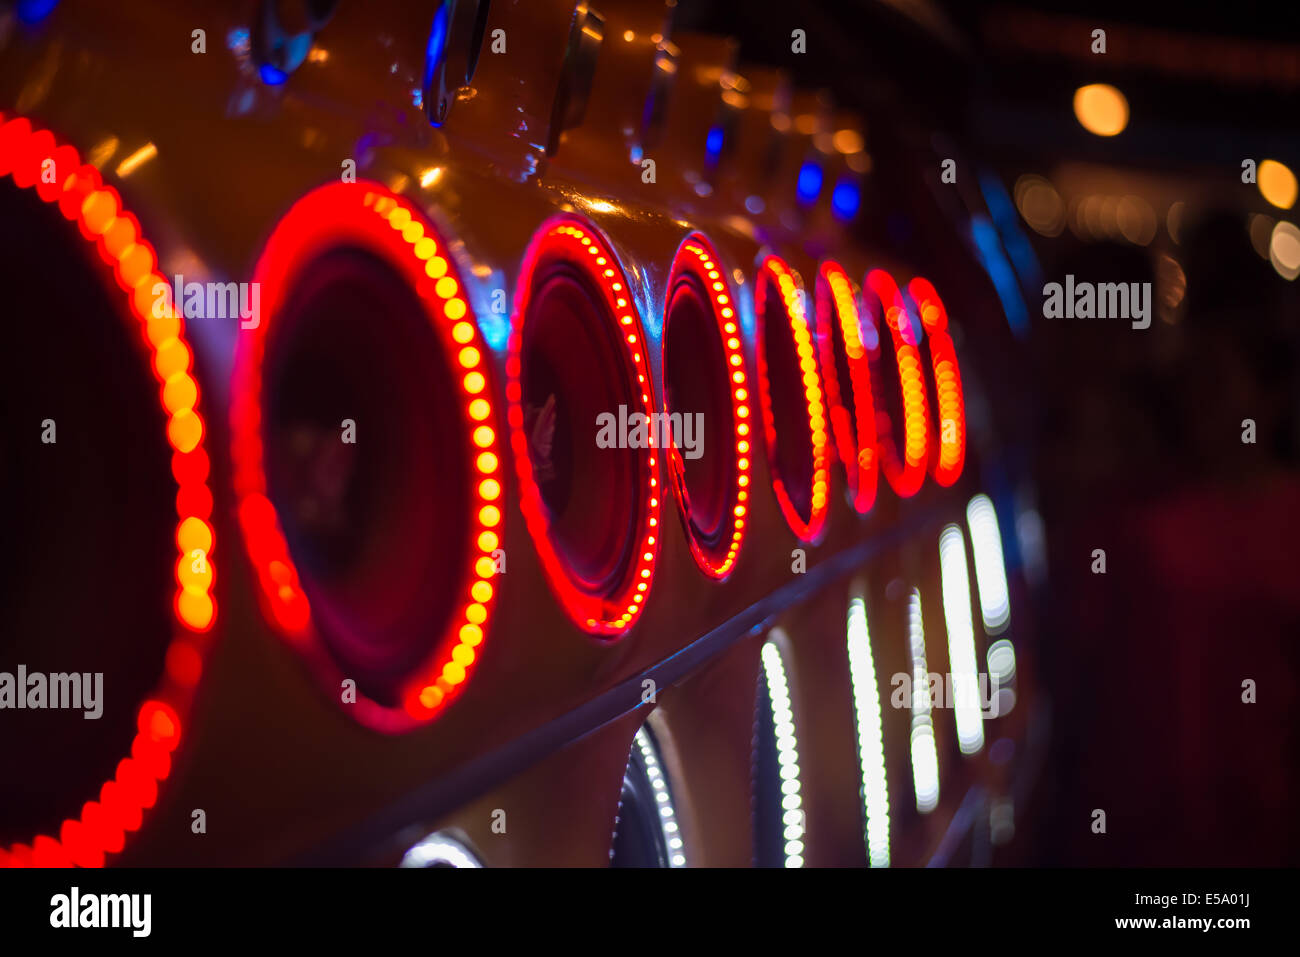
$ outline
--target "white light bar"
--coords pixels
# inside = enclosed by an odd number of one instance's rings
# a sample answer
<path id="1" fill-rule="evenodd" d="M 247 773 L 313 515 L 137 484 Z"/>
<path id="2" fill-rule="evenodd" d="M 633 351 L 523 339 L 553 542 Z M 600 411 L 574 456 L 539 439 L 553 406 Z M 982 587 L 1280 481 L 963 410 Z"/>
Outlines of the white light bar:
<path id="1" fill-rule="evenodd" d="M 890 862 L 889 829 L 889 805 L 883 736 L 881 707 L 864 600 L 856 596 L 850 599 L 847 622 L 848 656 L 855 708 L 862 781 L 862 796 L 866 826 L 866 840 L 869 862 L 872 867 L 888 867 Z"/>
<path id="2" fill-rule="evenodd" d="M 761 652 L 775 732 L 778 761 L 780 768 L 783 813 L 785 866 L 789 868 L 801 868 L 803 864 L 804 817 L 800 791 L 797 739 L 786 672 L 780 652 L 775 643 L 768 641 L 763 646 Z"/>
<path id="3" fill-rule="evenodd" d="M 999 634 L 1008 627 L 1010 616 L 1009 597 L 1003 549 L 995 508 L 987 495 L 979 494 L 970 500 L 967 509 L 967 519 L 969 527 L 982 615 L 986 632 L 991 636 Z"/>
<path id="4" fill-rule="evenodd" d="M 930 702 L 928 671 L 920 594 L 919 589 L 914 588 L 909 599 L 908 616 L 909 647 L 912 661 L 912 716 L 910 738 L 911 762 L 917 810 L 921 813 L 930 813 L 937 806 L 940 794 L 938 760 Z"/>
<path id="5" fill-rule="evenodd" d="M 971 597 L 964 538 L 959 526 L 951 523 L 942 530 L 940 538 L 940 555 L 943 601 L 948 638 L 949 661 L 954 692 L 954 712 L 959 748 L 964 754 L 974 754 L 982 748 L 984 741 L 976 659 L 975 639 L 971 611 Z"/>

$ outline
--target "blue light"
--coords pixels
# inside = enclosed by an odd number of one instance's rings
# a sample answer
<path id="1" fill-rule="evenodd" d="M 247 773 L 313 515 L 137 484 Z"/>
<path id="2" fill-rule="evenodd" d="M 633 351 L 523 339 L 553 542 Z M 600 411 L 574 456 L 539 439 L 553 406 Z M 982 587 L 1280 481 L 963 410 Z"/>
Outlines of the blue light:
<path id="1" fill-rule="evenodd" d="M 832 207 L 834 212 L 840 219 L 848 221 L 854 218 L 859 210 L 861 197 L 858 185 L 851 180 L 842 180 L 836 186 L 832 194 Z"/>
<path id="2" fill-rule="evenodd" d="M 435 92 L 430 90 L 434 77 L 444 61 L 447 36 L 450 0 L 444 0 L 435 13 L 426 49 L 426 57 L 423 88 L 430 97 Z M 432 125 L 441 127 L 441 121 L 432 118 Z"/>
<path id="3" fill-rule="evenodd" d="M 797 189 L 799 199 L 805 203 L 813 203 L 821 192 L 823 182 L 823 174 L 821 169 L 814 161 L 806 161 L 799 171 Z"/>
<path id="4" fill-rule="evenodd" d="M 972 237 L 982 265 L 990 277 L 1013 332 L 1018 336 L 1023 336 L 1028 330 L 1029 319 L 1027 307 L 1021 293 L 1013 270 L 1001 247 L 995 227 L 987 217 L 978 215 L 971 218 Z"/>
<path id="5" fill-rule="evenodd" d="M 249 53 L 251 46 L 250 31 L 244 27 L 236 27 L 229 31 L 227 38 L 227 47 L 238 56 L 245 56 Z"/>
<path id="6" fill-rule="evenodd" d="M 274 86 L 283 84 L 287 78 L 287 73 L 268 63 L 261 64 L 259 71 L 262 81 L 268 85 Z"/>
<path id="7" fill-rule="evenodd" d="M 489 347 L 499 353 L 506 349 L 511 331 L 511 321 L 509 316 L 494 314 L 489 311 L 480 315 L 479 322 L 480 331 Z"/>
<path id="8" fill-rule="evenodd" d="M 1010 197 L 999 178 L 989 171 L 983 171 L 979 178 L 982 193 L 1003 244 L 1024 287 L 1028 289 L 1039 289 L 1042 283 L 1041 267 L 1026 235 L 1019 225 L 1019 219 Z"/>
<path id="9" fill-rule="evenodd" d="M 706 151 L 707 161 L 710 166 L 716 164 L 720 156 L 724 142 L 724 130 L 719 126 L 715 126 L 708 131 L 706 143 Z"/>
<path id="10" fill-rule="evenodd" d="M 20 0 L 17 6 L 18 17 L 24 24 L 33 25 L 46 18 L 55 8 L 60 0 Z"/>

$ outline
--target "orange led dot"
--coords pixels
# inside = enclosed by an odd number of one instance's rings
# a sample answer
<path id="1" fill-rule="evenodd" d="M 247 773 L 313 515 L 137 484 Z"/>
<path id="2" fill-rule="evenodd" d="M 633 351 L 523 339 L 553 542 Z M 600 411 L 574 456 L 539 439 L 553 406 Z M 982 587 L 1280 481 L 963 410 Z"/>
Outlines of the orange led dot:
<path id="1" fill-rule="evenodd" d="M 141 243 L 133 243 L 123 251 L 118 264 L 118 271 L 124 286 L 133 289 L 152 274 L 157 262 L 152 251 L 147 245 Z"/>
<path id="2" fill-rule="evenodd" d="M 178 547 L 183 553 L 188 554 L 196 548 L 206 552 L 211 550 L 213 541 L 211 527 L 203 520 L 195 516 L 189 516 L 179 523 L 177 530 L 176 537 Z"/>
<path id="3" fill-rule="evenodd" d="M 104 248 L 115 258 L 119 258 L 128 247 L 135 244 L 139 236 L 139 232 L 132 218 L 125 216 L 119 216 L 113 220 L 103 234 Z"/>
<path id="4" fill-rule="evenodd" d="M 420 703 L 426 708 L 433 709 L 439 706 L 443 702 L 444 695 L 441 689 L 435 686 L 428 686 L 421 690 L 419 697 Z"/>
<path id="5" fill-rule="evenodd" d="M 448 263 L 443 257 L 435 256 L 428 260 L 425 269 L 426 274 L 429 278 L 437 280 L 444 276 L 447 272 L 448 268 Z"/>
<path id="6" fill-rule="evenodd" d="M 464 667 L 458 664 L 453 661 L 446 664 L 443 669 L 442 676 L 450 685 L 456 685 L 464 681 L 466 675 Z"/>
<path id="7" fill-rule="evenodd" d="M 459 352 L 458 359 L 462 366 L 468 368 L 476 366 L 480 362 L 481 356 L 478 350 L 471 346 L 467 346 Z"/>
<path id="8" fill-rule="evenodd" d="M 461 627 L 459 631 L 459 636 L 461 643 L 473 647 L 479 645 L 483 640 L 483 630 L 476 625 L 470 624 L 466 624 Z"/>
<path id="9" fill-rule="evenodd" d="M 448 319 L 454 320 L 462 318 L 468 310 L 466 303 L 461 298 L 450 298 L 443 308 Z"/>
<path id="10" fill-rule="evenodd" d="M 176 450 L 185 453 L 192 451 L 199 444 L 203 434 L 203 427 L 201 419 L 193 410 L 187 408 L 173 415 L 169 420 L 167 429 L 169 440 Z"/>
<path id="11" fill-rule="evenodd" d="M 501 494 L 501 485 L 494 479 L 487 479 L 479 484 L 479 493 L 482 498 L 489 501 L 495 500 Z"/>
<path id="12" fill-rule="evenodd" d="M 185 372 L 178 372 L 167 379 L 163 389 L 162 402 L 168 413 L 173 414 L 185 409 L 192 409 L 197 401 L 198 397 L 197 386 L 193 379 Z"/>
<path id="13" fill-rule="evenodd" d="M 486 621 L 487 614 L 484 606 L 477 603 L 469 605 L 466 609 L 465 614 L 466 619 L 471 623 L 481 625 Z"/>
<path id="14" fill-rule="evenodd" d="M 477 468 L 480 472 L 489 473 L 493 472 L 497 468 L 498 462 L 496 455 L 490 452 L 484 452 L 479 455 L 476 461 Z"/>
<path id="15" fill-rule="evenodd" d="M 473 663 L 475 659 L 475 653 L 472 648 L 464 644 L 458 644 L 452 651 L 453 661 L 463 667 L 467 667 Z"/>
<path id="16" fill-rule="evenodd" d="M 158 346 L 154 359 L 154 366 L 157 374 L 164 382 L 173 375 L 188 369 L 190 362 L 190 354 L 186 345 L 178 338 L 173 338 Z"/>
<path id="17" fill-rule="evenodd" d="M 480 372 L 470 372 L 464 377 L 463 382 L 464 389 L 471 394 L 476 394 L 482 391 L 485 386 L 485 378 Z"/>
<path id="18" fill-rule="evenodd" d="M 118 202 L 114 194 L 106 189 L 98 189 L 88 195 L 81 206 L 81 217 L 88 232 L 94 235 L 100 235 L 108 229 L 119 210 Z"/>
<path id="19" fill-rule="evenodd" d="M 416 241 L 413 250 L 414 254 L 419 260 L 424 261 L 428 259 L 435 254 L 437 247 L 433 239 L 426 236 Z"/>
<path id="20" fill-rule="evenodd" d="M 488 417 L 491 411 L 489 403 L 483 399 L 474 399 L 469 406 L 469 413 L 472 418 L 476 420 L 482 420 Z"/>
<path id="21" fill-rule="evenodd" d="M 178 582 L 182 587 L 191 587 L 201 589 L 206 591 L 210 590 L 212 575 L 211 568 L 206 559 L 206 555 L 201 552 L 196 555 L 192 553 L 183 553 L 179 556 L 176 567 L 176 571 Z"/>
<path id="22" fill-rule="evenodd" d="M 497 507 L 489 505 L 482 508 L 479 513 L 479 517 L 482 524 L 489 527 L 494 527 L 500 522 L 501 516 L 500 510 Z"/>
<path id="23" fill-rule="evenodd" d="M 479 426 L 474 430 L 473 437 L 474 443 L 483 449 L 491 445 L 495 439 L 495 432 L 488 426 Z"/>
<path id="24" fill-rule="evenodd" d="M 412 244 L 416 243 L 423 237 L 424 231 L 423 225 L 417 221 L 412 220 L 402 230 L 402 236 L 405 241 Z"/>
<path id="25" fill-rule="evenodd" d="M 493 593 L 492 587 L 487 581 L 477 581 L 471 588 L 471 595 L 476 602 L 485 602 L 491 600 Z"/>
<path id="26" fill-rule="evenodd" d="M 147 320 L 146 335 L 151 345 L 156 349 L 168 342 L 179 337 L 181 332 L 180 321 L 173 310 L 167 308 L 165 316 L 155 318 L 152 314 L 152 305 L 150 305 Z M 147 288 L 148 282 L 137 287 L 136 294 L 138 299 L 140 290 Z"/>
<path id="27" fill-rule="evenodd" d="M 449 276 L 445 276 L 438 280 L 435 286 L 435 291 L 441 298 L 448 299 L 456 295 L 459 287 L 455 279 Z"/>
<path id="28" fill-rule="evenodd" d="M 456 342 L 463 345 L 472 341 L 474 334 L 473 326 L 467 322 L 459 322 L 452 328 L 452 335 Z"/>
<path id="29" fill-rule="evenodd" d="M 183 622 L 193 630 L 203 630 L 211 625 L 214 615 L 214 607 L 212 599 L 205 589 L 194 587 L 185 587 L 179 593 L 176 604 L 177 613 Z"/>
<path id="30" fill-rule="evenodd" d="M 483 531 L 477 539 L 480 550 L 487 552 L 495 551 L 499 544 L 499 539 L 495 532 L 488 531 Z"/>

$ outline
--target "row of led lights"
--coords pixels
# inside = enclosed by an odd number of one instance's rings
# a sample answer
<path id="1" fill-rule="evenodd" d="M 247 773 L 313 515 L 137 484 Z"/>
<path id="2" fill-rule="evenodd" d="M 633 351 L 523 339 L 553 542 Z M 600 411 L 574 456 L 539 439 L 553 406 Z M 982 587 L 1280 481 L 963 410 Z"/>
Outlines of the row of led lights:
<path id="1" fill-rule="evenodd" d="M 320 186 L 299 200 L 278 224 L 256 268 L 274 297 L 289 284 L 282 279 L 302 267 L 324 223 L 382 253 L 411 279 L 458 369 L 467 427 L 475 458 L 473 555 L 464 604 L 432 657 L 406 687 L 399 707 L 386 707 L 368 699 L 353 711 L 365 722 L 389 731 L 434 717 L 464 686 L 481 654 L 495 598 L 493 551 L 501 545 L 502 441 L 490 396 L 488 351 L 445 243 L 411 201 L 374 182 Z M 869 368 L 887 334 L 899 371 L 903 408 L 903 447 L 896 452 L 892 434 L 875 435 L 876 415 L 859 407 L 858 423 L 871 428 L 854 447 L 840 450 L 850 476 L 874 476 L 876 462 L 900 496 L 918 492 L 933 452 L 932 473 L 942 486 L 955 483 L 964 462 L 965 426 L 959 371 L 943 305 L 932 285 L 918 276 L 907 287 L 914 309 L 886 271 L 874 269 L 865 280 L 880 314 L 859 312 L 855 290 L 841 266 L 829 261 L 822 267 L 832 286 L 855 377 L 877 383 Z M 633 559 L 624 580 L 606 594 L 592 595 L 572 580 L 572 572 L 550 536 L 549 513 L 540 498 L 523 424 L 520 322 L 515 321 L 505 357 L 508 433 L 520 481 L 520 509 L 552 589 L 569 618 L 592 634 L 615 639 L 629 631 L 646 606 L 659 548 L 663 491 L 658 479 L 658 450 L 652 447 L 642 458 L 643 510 L 638 514 Z M 260 367 L 270 321 L 240 340 L 232 402 L 232 446 L 239 521 L 269 616 L 291 642 L 329 672 L 328 656 L 312 625 L 310 606 L 267 489 L 261 436 Z M 748 523 L 752 476 L 754 403 L 745 368 L 739 316 L 717 254 L 702 234 L 686 238 L 672 268 L 690 273 L 707 292 L 725 351 L 734 424 L 734 500 L 721 549 L 710 555 L 687 533 L 700 569 L 715 579 L 725 578 L 736 562 Z M 654 408 L 647 344 L 627 279 L 608 241 L 595 227 L 573 215 L 561 215 L 540 227 L 525 254 L 518 287 L 529 296 L 534 276 L 554 261 L 577 265 L 591 276 L 619 330 L 623 353 L 636 383 L 633 401 L 647 418 Z M 778 473 L 773 476 L 774 493 L 792 530 L 804 541 L 818 540 L 828 512 L 832 447 L 822 376 L 833 377 L 835 362 L 824 356 L 821 370 L 799 275 L 779 258 L 769 255 L 760 266 L 759 296 L 777 294 L 790 327 L 803 387 L 814 462 L 808 516 L 800 515 Z M 941 429 L 932 428 L 919 344 L 928 339 Z M 769 454 L 777 442 L 761 344 L 758 381 Z M 686 510 L 687 492 L 670 456 L 667 465 L 679 506 Z M 856 388 L 855 400 L 869 403 L 870 388 Z M 854 503 L 865 512 L 871 500 L 859 493 Z M 520 302 L 516 314 L 528 315 L 527 302 Z M 273 318 L 279 303 L 263 304 Z"/>
<path id="2" fill-rule="evenodd" d="M 864 597 L 857 593 L 850 598 L 847 617 L 847 652 L 855 711 L 865 841 L 870 867 L 887 867 L 890 863 L 890 804 L 883 729 L 883 713 Z M 776 628 L 761 647 L 761 663 L 774 734 L 781 801 L 782 846 L 785 868 L 800 868 L 805 864 L 805 824 L 793 692 L 780 644 L 790 639 Z M 939 764 L 928 686 L 928 670 L 920 590 L 913 587 L 907 602 L 907 637 L 913 684 L 912 716 L 909 747 L 915 805 L 920 814 L 937 809 L 940 795 Z M 954 681 L 974 685 L 977 657 L 965 539 L 960 525 L 945 525 L 939 539 L 941 583 L 949 655 Z M 991 638 L 1006 632 L 1011 620 L 1005 562 L 995 508 L 986 494 L 971 498 L 966 511 L 984 631 Z M 635 735 L 633 759 L 640 760 L 652 785 L 658 821 L 671 868 L 687 866 L 687 858 L 669 785 L 650 734 L 643 726 Z M 440 831 L 411 848 L 400 863 L 404 867 L 452 866 L 482 867 L 480 859 L 456 836 Z M 1002 715 L 1009 711 L 1015 694 L 1007 686 L 1015 676 L 1014 645 L 1002 637 L 988 646 L 985 659 Z M 963 754 L 976 754 L 984 745 L 983 716 L 978 706 L 961 699 L 954 713 L 959 748 Z"/>
<path id="3" fill-rule="evenodd" d="M 890 805 L 883 730 L 883 711 L 864 597 L 857 593 L 850 598 L 847 617 L 847 651 L 855 711 L 865 840 L 870 866 L 883 867 L 890 864 Z M 907 598 L 907 635 L 913 694 L 909 750 L 916 811 L 929 814 L 938 806 L 940 794 L 939 764 L 930 699 L 920 590 L 914 587 Z M 953 685 L 973 691 L 977 678 L 977 650 L 973 620 L 965 538 L 960 526 L 951 523 L 943 528 L 939 542 L 941 585 Z M 1010 622 L 1010 607 L 1004 555 L 994 506 L 986 494 L 973 497 L 966 510 L 984 630 L 990 638 L 1004 633 Z M 786 814 L 799 811 L 798 747 L 786 671 L 777 640 L 768 640 L 762 649 L 773 717 L 778 726 L 777 741 Z M 1015 700 L 1008 685 L 1015 674 L 1014 645 L 1003 637 L 989 645 L 985 656 L 999 715 L 1007 713 Z M 983 715 L 973 695 L 958 695 L 953 714 L 959 748 L 963 754 L 975 754 L 984 746 Z M 802 826 L 786 818 L 785 867 L 803 866 Z"/>

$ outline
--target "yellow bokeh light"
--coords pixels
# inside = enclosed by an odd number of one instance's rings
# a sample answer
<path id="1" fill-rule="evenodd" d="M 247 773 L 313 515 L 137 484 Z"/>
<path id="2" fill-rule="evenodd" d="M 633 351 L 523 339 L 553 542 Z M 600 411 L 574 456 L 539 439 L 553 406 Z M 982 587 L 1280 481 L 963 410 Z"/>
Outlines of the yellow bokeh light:
<path id="1" fill-rule="evenodd" d="M 1266 159 L 1259 163 L 1257 171 L 1257 184 L 1260 192 L 1269 203 L 1279 208 L 1290 209 L 1295 204 L 1297 197 L 1297 178 L 1290 168 L 1278 161 Z"/>
<path id="2" fill-rule="evenodd" d="M 1089 84 L 1076 90 L 1073 103 L 1075 114 L 1081 125 L 1090 132 L 1099 136 L 1115 136 L 1126 128 L 1129 118 L 1129 108 L 1127 100 L 1119 90 L 1108 84 Z"/>

